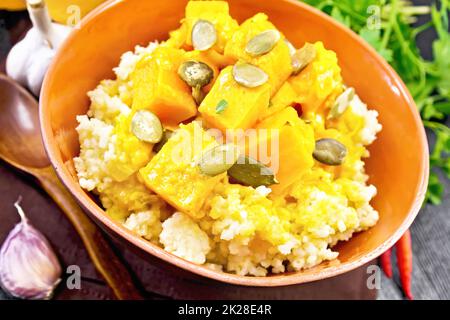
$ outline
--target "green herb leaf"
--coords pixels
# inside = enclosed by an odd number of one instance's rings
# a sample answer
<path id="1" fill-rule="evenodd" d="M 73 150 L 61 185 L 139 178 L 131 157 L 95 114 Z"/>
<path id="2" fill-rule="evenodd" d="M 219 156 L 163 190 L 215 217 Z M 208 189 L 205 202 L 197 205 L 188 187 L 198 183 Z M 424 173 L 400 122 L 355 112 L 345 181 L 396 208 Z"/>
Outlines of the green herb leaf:
<path id="1" fill-rule="evenodd" d="M 341 12 L 338 7 L 333 7 L 332 11 L 331 12 L 331 16 L 336 20 L 340 22 L 346 26 L 349 27 L 351 26 L 351 21 L 349 16 L 344 16 Z"/>
<path id="2" fill-rule="evenodd" d="M 434 173 L 432 173 L 434 172 L 430 173 L 428 189 L 426 195 L 426 201 L 431 203 L 437 205 L 441 204 L 442 200 L 442 197 L 444 189 L 443 186 L 440 181 L 438 176 Z"/>
<path id="3" fill-rule="evenodd" d="M 372 47 L 378 51 L 378 52 L 386 61 L 391 62 L 392 60 L 392 54 L 393 56 L 392 50 L 384 48 L 383 48 L 380 30 L 374 29 L 373 31 L 365 27 L 360 30 L 359 35 L 369 43 Z"/>
<path id="4" fill-rule="evenodd" d="M 221 100 L 220 100 L 216 107 L 216 113 L 219 114 L 220 114 L 225 111 L 225 110 L 228 106 L 228 102 L 224 99 L 223 99 Z"/>

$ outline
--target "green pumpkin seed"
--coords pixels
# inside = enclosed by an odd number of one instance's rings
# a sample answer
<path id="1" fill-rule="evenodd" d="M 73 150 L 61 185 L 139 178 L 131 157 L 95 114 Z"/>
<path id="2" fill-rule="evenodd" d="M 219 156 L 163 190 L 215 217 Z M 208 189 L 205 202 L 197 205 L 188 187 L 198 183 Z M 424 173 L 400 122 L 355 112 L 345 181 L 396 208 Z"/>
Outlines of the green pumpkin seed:
<path id="1" fill-rule="evenodd" d="M 173 131 L 168 130 L 164 130 L 163 135 L 161 139 L 158 143 L 153 146 L 153 151 L 157 154 L 168 141 L 174 133 Z"/>
<path id="2" fill-rule="evenodd" d="M 178 74 L 182 80 L 186 82 L 190 87 L 195 87 L 199 86 L 202 87 L 208 85 L 214 77 L 214 71 L 205 63 L 198 61 L 193 60 L 189 60 L 184 62 L 179 66 L 178 70 Z"/>
<path id="3" fill-rule="evenodd" d="M 333 119 L 338 117 L 342 115 L 346 110 L 353 99 L 355 95 L 355 91 L 354 88 L 347 88 L 336 100 L 330 111 L 328 115 L 328 119 Z"/>
<path id="4" fill-rule="evenodd" d="M 235 164 L 240 154 L 234 144 L 223 144 L 208 150 L 203 154 L 201 159 L 199 163 L 199 167 L 201 172 L 209 176 L 215 176 L 225 172 Z"/>
<path id="5" fill-rule="evenodd" d="M 239 63 L 233 66 L 232 74 L 236 82 L 237 82 L 241 85 L 249 88 L 253 88 L 262 85 L 268 81 L 268 75 L 261 69 L 253 65 L 246 63 Z"/>
<path id="6" fill-rule="evenodd" d="M 324 164 L 334 166 L 340 165 L 343 163 L 344 159 L 347 154 L 347 150 L 345 145 L 334 139 L 328 138 L 317 140 L 315 144 L 315 149 L 313 153 L 313 157 L 318 161 Z"/>
<path id="7" fill-rule="evenodd" d="M 291 58 L 296 52 L 297 51 L 293 44 L 288 40 L 286 39 L 284 39 L 284 41 L 288 47 Z"/>
<path id="8" fill-rule="evenodd" d="M 211 48 L 217 41 L 217 33 L 214 25 L 210 22 L 206 20 L 199 19 L 193 27 L 191 37 L 192 43 L 195 50 L 205 51 Z"/>
<path id="9" fill-rule="evenodd" d="M 260 33 L 249 40 L 246 46 L 245 51 L 250 55 L 254 57 L 265 54 L 271 51 L 275 46 L 281 37 L 279 32 L 273 29 L 271 30 L 267 30 Z"/>
<path id="10" fill-rule="evenodd" d="M 197 86 L 192 88 L 192 96 L 197 105 L 198 106 L 199 106 L 205 97 L 206 95 L 200 86 Z"/>
<path id="11" fill-rule="evenodd" d="M 242 185 L 255 187 L 262 186 L 269 186 L 278 183 L 272 170 L 256 160 L 252 158 L 245 156 L 240 156 L 237 161 L 228 171 L 228 175 L 234 180 Z"/>
<path id="12" fill-rule="evenodd" d="M 163 135 L 163 128 L 161 123 L 158 117 L 153 113 L 147 110 L 140 110 L 135 113 L 132 119 L 131 124 L 131 132 L 140 140 L 151 143 L 158 143 L 161 139 Z"/>
<path id="13" fill-rule="evenodd" d="M 314 60 L 317 54 L 316 49 L 314 45 L 309 43 L 306 43 L 302 48 L 296 51 L 296 53 L 292 56 L 292 60 L 293 74 L 297 74 L 301 71 L 309 64 Z"/>
<path id="14" fill-rule="evenodd" d="M 202 88 L 210 83 L 214 76 L 213 70 L 205 63 L 198 61 L 192 60 L 183 62 L 178 69 L 178 74 L 182 80 L 192 87 L 192 95 L 197 105 L 200 105 L 205 96 L 204 91 L 203 93 Z"/>

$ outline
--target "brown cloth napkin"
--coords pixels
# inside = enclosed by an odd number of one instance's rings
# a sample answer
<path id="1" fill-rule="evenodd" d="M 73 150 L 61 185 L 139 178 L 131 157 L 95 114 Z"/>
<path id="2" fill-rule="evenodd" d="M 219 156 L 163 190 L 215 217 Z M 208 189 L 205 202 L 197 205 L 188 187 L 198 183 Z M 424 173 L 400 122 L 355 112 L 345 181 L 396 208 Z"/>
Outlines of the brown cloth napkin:
<path id="1" fill-rule="evenodd" d="M 167 270 L 156 267 L 118 243 L 111 243 L 117 249 L 117 253 L 129 267 L 136 279 L 136 283 L 140 286 L 146 298 L 151 299 L 376 299 L 377 290 L 369 290 L 366 285 L 368 275 L 366 271 L 367 266 L 334 278 L 302 285 L 271 288 L 257 288 L 237 286 L 215 282 L 189 279 Z M 107 286 L 92 264 L 79 237 L 64 215 L 33 179 L 0 161 L 0 243 L 2 243 L 19 218 L 13 205 L 20 195 L 23 197 L 22 206 L 33 225 L 45 234 L 55 249 L 64 268 L 71 265 L 78 265 L 81 270 L 81 289 L 68 290 L 66 284 L 66 279 L 63 280 L 55 293 L 54 299 L 114 299 L 112 292 Z M 8 13 L 0 10 L 0 28 L 8 31 L 8 35 L 3 34 L 0 45 L 0 71 L 4 73 L 4 64 L 7 51 L 24 33 L 29 27 L 29 23 L 26 13 Z M 0 289 L 0 299 L 6 295 Z"/>

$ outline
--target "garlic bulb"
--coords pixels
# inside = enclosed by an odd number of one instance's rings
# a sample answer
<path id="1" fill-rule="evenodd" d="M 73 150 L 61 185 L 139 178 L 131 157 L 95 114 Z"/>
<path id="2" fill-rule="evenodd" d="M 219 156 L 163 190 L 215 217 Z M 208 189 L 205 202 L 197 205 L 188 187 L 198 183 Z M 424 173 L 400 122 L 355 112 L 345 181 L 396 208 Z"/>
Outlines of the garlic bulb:
<path id="1" fill-rule="evenodd" d="M 38 96 L 40 91 L 45 74 L 55 54 L 56 50 L 67 36 L 71 30 L 69 27 L 51 22 L 44 0 L 27 0 L 27 7 L 34 26 L 28 32 L 25 37 L 12 48 L 7 58 L 6 65 L 7 74 L 22 85 L 30 89 L 33 94 Z"/>
<path id="2" fill-rule="evenodd" d="M 32 226 L 19 205 L 21 198 L 14 204 L 19 213 L 21 220 L 8 235 L 0 250 L 0 286 L 7 292 L 15 297 L 26 299 L 47 299 L 51 297 L 54 289 L 59 282 L 62 270 L 57 258 L 49 243 L 42 233 Z"/>

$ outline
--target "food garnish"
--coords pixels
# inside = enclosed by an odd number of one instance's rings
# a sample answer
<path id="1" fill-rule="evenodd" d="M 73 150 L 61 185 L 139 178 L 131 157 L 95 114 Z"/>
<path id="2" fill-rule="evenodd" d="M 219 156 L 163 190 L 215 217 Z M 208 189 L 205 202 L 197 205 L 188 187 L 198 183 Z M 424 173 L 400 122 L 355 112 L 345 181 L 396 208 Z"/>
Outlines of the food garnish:
<path id="1" fill-rule="evenodd" d="M 268 167 L 256 160 L 250 157 L 246 156 L 239 156 L 237 161 L 228 171 L 228 175 L 235 181 L 246 186 L 258 187 L 259 186 L 269 186 L 278 183 L 272 170 Z"/>
<path id="2" fill-rule="evenodd" d="M 267 30 L 262 32 L 250 39 L 246 46 L 245 51 L 250 55 L 254 57 L 265 54 L 271 51 L 281 38 L 280 33 L 276 30 L 270 29 L 272 30 Z"/>
<path id="3" fill-rule="evenodd" d="M 314 159 L 324 164 L 334 166 L 341 165 L 347 153 L 347 150 L 345 146 L 337 140 L 329 138 L 324 138 L 316 141 L 315 148 L 313 155 Z"/>
<path id="4" fill-rule="evenodd" d="M 162 139 L 163 133 L 163 128 L 160 120 L 155 114 L 150 111 L 146 110 L 140 110 L 135 113 L 132 119 L 131 124 L 131 132 L 140 140 L 151 143 L 158 143 Z"/>
<path id="5" fill-rule="evenodd" d="M 253 88 L 262 85 L 268 81 L 268 75 L 261 69 L 251 64 L 247 63 L 237 63 L 233 68 L 232 72 L 234 80 L 241 85 L 249 88 Z"/>
<path id="6" fill-rule="evenodd" d="M 192 43 L 195 50 L 205 51 L 211 48 L 217 41 L 217 33 L 214 24 L 206 20 L 199 19 L 194 25 L 192 31 Z"/>
<path id="7" fill-rule="evenodd" d="M 156 153 L 160 151 L 165 144 L 170 138 L 174 133 L 173 131 L 166 129 L 165 128 L 162 137 L 160 141 L 154 145 L 153 150 Z"/>
<path id="8" fill-rule="evenodd" d="M 233 166 L 237 161 L 239 156 L 239 152 L 237 148 L 232 144 L 224 144 L 215 147 L 206 151 L 203 155 L 200 161 L 199 166 L 202 173 L 211 176 L 215 176 L 225 172 Z"/>
<path id="9" fill-rule="evenodd" d="M 306 43 L 301 49 L 297 50 L 293 56 L 292 55 L 292 60 L 293 74 L 297 74 L 301 71 L 310 63 L 314 60 L 317 54 L 316 49 L 314 45 L 309 43 Z"/>
<path id="10" fill-rule="evenodd" d="M 216 113 L 218 114 L 222 114 L 220 113 L 224 112 L 228 105 L 228 103 L 225 99 L 221 99 L 223 100 L 220 100 L 216 107 Z"/>
<path id="11" fill-rule="evenodd" d="M 202 92 L 202 88 L 210 83 L 214 76 L 213 70 L 205 63 L 198 61 L 193 60 L 189 60 L 182 63 L 178 69 L 178 74 L 192 89 L 192 95 L 198 106 L 206 95 Z"/>
<path id="12" fill-rule="evenodd" d="M 333 119 L 338 117 L 342 115 L 346 110 L 353 99 L 355 95 L 355 91 L 354 88 L 347 88 L 336 100 L 330 111 L 328 115 L 328 119 Z"/>
<path id="13" fill-rule="evenodd" d="M 284 41 L 288 47 L 290 55 L 291 55 L 291 57 L 295 54 L 297 50 L 294 46 L 289 40 L 285 38 Z"/>

